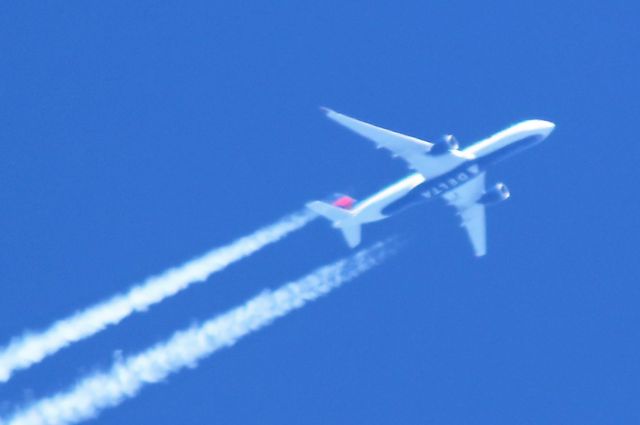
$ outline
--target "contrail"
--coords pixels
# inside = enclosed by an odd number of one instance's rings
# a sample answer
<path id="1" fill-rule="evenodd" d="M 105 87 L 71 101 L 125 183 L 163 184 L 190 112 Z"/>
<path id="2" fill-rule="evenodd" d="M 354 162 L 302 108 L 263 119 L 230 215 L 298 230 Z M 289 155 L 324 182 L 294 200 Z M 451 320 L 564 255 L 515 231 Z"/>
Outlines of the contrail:
<path id="1" fill-rule="evenodd" d="M 126 399 L 134 397 L 144 386 L 158 382 L 185 367 L 194 367 L 198 361 L 220 349 L 234 344 L 241 338 L 271 323 L 274 319 L 281 317 L 336 288 L 374 266 L 384 259 L 388 251 L 383 243 L 379 243 L 368 249 L 361 251 L 353 256 L 316 270 L 302 279 L 287 284 L 274 291 L 265 291 L 247 302 L 196 327 L 175 333 L 171 338 L 145 351 L 115 363 L 108 371 L 94 374 L 82 379 L 67 391 L 41 400 L 15 413 L 12 417 L 0 421 L 0 425 L 55 425 L 76 423 L 96 416 L 104 409 L 118 405 Z"/>
<path id="2" fill-rule="evenodd" d="M 28 332 L 10 342 L 7 346 L 0 348 L 0 382 L 6 382 L 16 370 L 23 369 L 41 361 L 46 357 L 73 343 L 96 334 L 110 325 L 116 324 L 133 313 L 144 311 L 153 305 L 185 289 L 192 284 L 206 280 L 210 275 L 223 269 L 229 265 L 254 253 L 267 245 L 278 241 L 288 234 L 301 228 L 315 217 L 313 213 L 304 212 L 290 215 L 275 223 L 237 240 L 228 245 L 213 250 L 178 267 L 170 269 L 159 275 L 151 277 L 142 283 L 131 288 L 128 292 L 116 295 L 107 300 L 87 308 L 54 323 L 46 329 L 35 333 Z"/>

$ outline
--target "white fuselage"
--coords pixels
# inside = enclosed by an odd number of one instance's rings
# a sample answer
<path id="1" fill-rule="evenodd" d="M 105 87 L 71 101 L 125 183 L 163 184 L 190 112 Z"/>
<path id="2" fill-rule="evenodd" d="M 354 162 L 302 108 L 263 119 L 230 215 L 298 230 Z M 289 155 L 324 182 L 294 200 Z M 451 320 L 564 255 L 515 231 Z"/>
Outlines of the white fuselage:
<path id="1" fill-rule="evenodd" d="M 527 148 L 544 140 L 554 130 L 554 124 L 544 120 L 527 120 L 514 125 L 472 145 L 463 150 L 449 152 L 439 162 L 439 169 L 427 180 L 421 173 L 414 173 L 398 181 L 356 204 L 352 211 L 353 215 L 362 223 L 374 222 L 388 217 L 383 210 L 418 189 L 423 198 L 430 199 L 441 195 L 458 186 L 483 170 L 489 165 L 516 152 Z"/>

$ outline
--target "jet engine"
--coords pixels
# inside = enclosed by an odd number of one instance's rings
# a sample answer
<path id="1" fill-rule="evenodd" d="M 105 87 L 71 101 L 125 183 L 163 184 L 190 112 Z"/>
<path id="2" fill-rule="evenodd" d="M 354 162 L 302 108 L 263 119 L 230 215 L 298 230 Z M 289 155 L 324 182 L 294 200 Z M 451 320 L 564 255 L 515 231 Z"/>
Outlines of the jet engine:
<path id="1" fill-rule="evenodd" d="M 483 194 L 477 202 L 481 203 L 485 205 L 490 205 L 499 203 L 509 198 L 510 194 L 509 190 L 504 183 L 498 183 Z"/>
<path id="2" fill-rule="evenodd" d="M 452 150 L 458 149 L 459 145 L 458 141 L 453 135 L 449 134 L 444 136 L 438 141 L 434 145 L 429 153 L 435 155 L 440 155 Z"/>

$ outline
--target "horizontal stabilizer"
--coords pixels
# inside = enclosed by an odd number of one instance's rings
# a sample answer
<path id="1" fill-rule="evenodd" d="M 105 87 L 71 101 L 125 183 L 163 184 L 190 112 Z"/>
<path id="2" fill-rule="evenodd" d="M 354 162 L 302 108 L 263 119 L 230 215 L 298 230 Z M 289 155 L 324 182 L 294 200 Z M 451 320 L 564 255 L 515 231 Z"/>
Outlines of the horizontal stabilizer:
<path id="1" fill-rule="evenodd" d="M 314 201 L 306 204 L 307 208 L 331 221 L 336 225 L 339 223 L 349 219 L 354 216 L 348 210 L 320 201 Z"/>
<path id="2" fill-rule="evenodd" d="M 356 220 L 356 216 L 348 210 L 320 201 L 314 201 L 308 203 L 306 206 L 312 211 L 322 216 L 332 222 L 334 227 L 341 230 L 348 245 L 352 248 L 360 244 L 361 240 L 361 224 Z"/>
<path id="3" fill-rule="evenodd" d="M 360 223 L 352 223 L 354 224 L 346 225 L 340 228 L 346 241 L 350 248 L 353 248 L 359 245 L 361 241 L 361 227 Z"/>

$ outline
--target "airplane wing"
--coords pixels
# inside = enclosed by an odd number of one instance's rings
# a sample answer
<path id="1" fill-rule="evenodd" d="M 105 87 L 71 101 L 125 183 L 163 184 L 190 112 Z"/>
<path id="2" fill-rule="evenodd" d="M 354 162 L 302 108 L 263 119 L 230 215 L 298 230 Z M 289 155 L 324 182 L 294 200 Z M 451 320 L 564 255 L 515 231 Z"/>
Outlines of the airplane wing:
<path id="1" fill-rule="evenodd" d="M 461 219 L 461 227 L 464 227 L 470 239 L 474 252 L 476 256 L 482 256 L 486 254 L 486 232 L 485 205 L 476 201 L 481 197 L 485 190 L 485 173 L 481 173 L 476 177 L 468 181 L 457 188 L 443 195 L 447 202 L 458 210 L 458 214 Z"/>
<path id="2" fill-rule="evenodd" d="M 436 156 L 427 155 L 433 147 L 432 143 L 369 124 L 323 107 L 327 117 L 358 134 L 375 142 L 377 147 L 388 149 L 394 157 L 400 157 L 406 161 L 411 168 L 417 171 L 427 178 L 438 176 L 443 170 L 450 169 L 452 163 L 461 163 L 468 159 L 459 151 L 453 151 L 448 154 Z"/>

